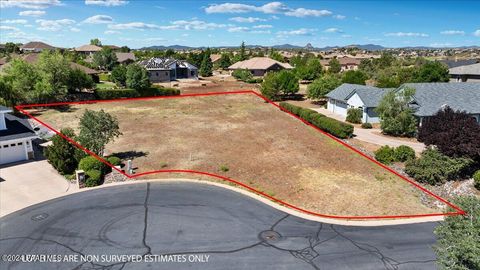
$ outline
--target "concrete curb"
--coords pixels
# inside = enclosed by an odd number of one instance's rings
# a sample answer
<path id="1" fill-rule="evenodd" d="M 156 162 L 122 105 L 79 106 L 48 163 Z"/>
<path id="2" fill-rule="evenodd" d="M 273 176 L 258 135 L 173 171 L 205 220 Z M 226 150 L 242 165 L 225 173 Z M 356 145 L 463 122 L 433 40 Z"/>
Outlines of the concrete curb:
<path id="1" fill-rule="evenodd" d="M 444 220 L 444 216 L 423 217 L 417 218 L 378 220 L 349 220 L 320 217 L 303 213 L 287 207 L 280 205 L 270 200 L 246 190 L 229 185 L 205 180 L 200 180 L 181 178 L 168 178 L 164 179 L 160 179 L 138 180 L 112 183 L 92 188 L 85 188 L 76 192 L 80 192 L 107 187 L 147 182 L 166 183 L 192 183 L 210 185 L 223 188 L 249 197 L 265 204 L 278 210 L 294 216 L 308 220 L 330 224 L 349 226 L 386 226 L 408 224 L 412 224 L 428 222 L 436 222 Z"/>

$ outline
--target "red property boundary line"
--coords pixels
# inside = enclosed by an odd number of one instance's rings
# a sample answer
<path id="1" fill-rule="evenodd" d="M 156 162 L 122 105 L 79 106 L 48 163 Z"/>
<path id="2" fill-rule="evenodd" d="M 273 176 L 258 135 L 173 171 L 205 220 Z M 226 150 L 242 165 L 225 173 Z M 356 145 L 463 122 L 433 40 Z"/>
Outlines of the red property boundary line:
<path id="1" fill-rule="evenodd" d="M 17 110 L 49 129 L 85 152 L 117 171 L 128 178 L 132 179 L 142 176 L 163 173 L 188 173 L 213 177 L 225 181 L 233 183 L 279 204 L 287 207 L 310 215 L 327 218 L 351 220 L 374 219 L 422 218 L 425 217 L 462 215 L 467 214 L 461 208 L 451 203 L 388 167 L 382 164 L 341 140 L 311 124 L 299 117 L 287 111 L 269 99 L 254 91 L 250 90 L 243 91 L 221 92 L 213 92 L 197 94 L 188 94 L 173 96 L 163 96 L 132 98 L 128 98 L 109 100 L 94 100 L 74 102 L 63 102 L 40 104 L 31 104 L 14 106 Z M 452 212 L 405 215 L 362 216 L 348 216 L 330 215 L 318 213 L 303 209 L 278 199 L 263 192 L 255 189 L 237 180 L 213 173 L 191 170 L 172 169 L 170 170 L 158 170 L 134 174 L 130 175 L 115 167 L 107 161 L 60 132 L 51 126 L 32 115 L 24 109 L 39 107 L 48 107 L 69 105 L 76 104 L 87 104 L 117 102 L 123 102 L 135 100 L 148 100 L 177 98 L 207 96 L 226 95 L 231 94 L 252 94 L 260 98 L 266 102 L 276 107 L 326 136 L 332 139 L 377 165 L 399 177 L 425 193 L 444 203 L 456 211 Z"/>

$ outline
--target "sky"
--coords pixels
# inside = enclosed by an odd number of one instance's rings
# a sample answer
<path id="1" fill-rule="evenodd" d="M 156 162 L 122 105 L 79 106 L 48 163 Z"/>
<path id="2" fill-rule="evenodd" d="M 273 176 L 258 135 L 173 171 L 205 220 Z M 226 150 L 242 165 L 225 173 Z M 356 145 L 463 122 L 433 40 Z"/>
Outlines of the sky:
<path id="1" fill-rule="evenodd" d="M 388 47 L 427 46 L 436 47 L 447 47 L 480 45 L 480 1 L 280 1 L 210 1 L 178 0 L 173 1 L 135 0 L 0 0 L 0 43 L 13 42 L 44 41 L 54 46 L 70 48 L 86 44 L 93 38 L 98 38 L 105 44 L 138 48 L 155 45 L 218 46 L 237 46 L 244 40 L 246 44 L 268 46 L 288 43 L 303 46 L 310 42 L 314 47 L 343 46 L 354 44 L 376 44 Z"/>

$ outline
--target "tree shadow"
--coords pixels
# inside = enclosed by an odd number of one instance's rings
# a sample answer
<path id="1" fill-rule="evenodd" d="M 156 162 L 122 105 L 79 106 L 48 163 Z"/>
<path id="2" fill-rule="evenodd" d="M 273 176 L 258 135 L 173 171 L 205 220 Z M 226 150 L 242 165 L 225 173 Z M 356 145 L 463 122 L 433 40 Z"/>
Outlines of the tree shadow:
<path id="1" fill-rule="evenodd" d="M 136 158 L 140 157 L 144 157 L 148 155 L 148 152 L 138 151 L 125 151 L 123 152 L 119 152 L 113 153 L 110 155 L 115 156 L 123 160 L 133 159 Z"/>

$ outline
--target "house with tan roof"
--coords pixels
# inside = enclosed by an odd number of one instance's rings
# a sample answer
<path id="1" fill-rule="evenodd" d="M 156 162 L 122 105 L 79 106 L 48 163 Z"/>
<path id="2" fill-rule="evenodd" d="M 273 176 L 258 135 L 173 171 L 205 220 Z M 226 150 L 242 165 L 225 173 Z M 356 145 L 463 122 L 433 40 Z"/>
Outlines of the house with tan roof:
<path id="1" fill-rule="evenodd" d="M 339 57 L 341 58 L 336 58 L 339 62 L 341 66 L 341 71 L 356 70 L 357 70 L 361 62 L 361 59 L 354 58 L 348 57 Z M 328 70 L 330 65 L 329 62 L 333 59 L 324 59 L 320 61 L 323 67 L 327 70 Z"/>
<path id="2" fill-rule="evenodd" d="M 94 54 L 94 53 L 102 50 L 102 48 L 98 46 L 94 45 L 87 44 L 89 45 L 83 45 L 74 49 L 74 51 L 87 55 L 91 55 Z"/>
<path id="3" fill-rule="evenodd" d="M 286 69 L 294 69 L 290 64 L 277 61 L 267 57 L 255 57 L 253 58 L 235 63 L 228 68 L 230 70 L 246 69 L 251 72 L 253 76 L 264 76 L 264 74 L 270 71 L 276 71 Z"/>
<path id="4" fill-rule="evenodd" d="M 43 42 L 35 41 L 33 42 L 29 42 L 21 46 L 20 49 L 23 52 L 40 52 L 44 50 L 54 50 L 57 48 Z"/>
<path id="5" fill-rule="evenodd" d="M 127 53 L 121 52 L 116 52 L 117 62 L 120 64 L 128 64 L 132 63 L 136 61 L 136 57 L 135 57 L 134 53 L 128 52 Z"/>

